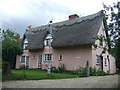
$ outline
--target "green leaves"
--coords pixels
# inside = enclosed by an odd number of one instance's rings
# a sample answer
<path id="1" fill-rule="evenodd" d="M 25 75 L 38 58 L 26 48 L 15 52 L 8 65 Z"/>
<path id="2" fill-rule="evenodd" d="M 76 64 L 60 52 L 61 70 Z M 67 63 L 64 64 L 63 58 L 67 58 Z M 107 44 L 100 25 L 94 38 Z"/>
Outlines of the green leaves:
<path id="1" fill-rule="evenodd" d="M 109 43 L 110 47 L 109 45 L 110 49 L 111 47 L 110 52 L 112 52 L 112 53 L 115 57 L 116 61 L 116 65 L 120 72 L 120 63 L 119 65 L 120 61 L 120 56 L 119 58 L 120 54 L 119 52 L 120 50 L 120 45 L 118 45 L 120 41 L 120 1 L 115 2 L 117 3 L 113 3 L 113 6 L 106 6 L 104 3 L 103 6 L 105 10 L 105 16 L 108 17 L 107 22 L 108 20 L 107 24 L 108 24 L 107 28 L 108 26 L 107 31 L 108 35 L 110 38 L 109 37 L 110 45 Z"/>
<path id="2" fill-rule="evenodd" d="M 2 57 L 3 61 L 5 61 L 9 62 L 12 67 L 16 66 L 15 65 L 16 55 L 18 55 L 22 54 L 22 50 L 19 46 L 18 44 L 19 44 L 17 40 L 18 40 L 17 35 L 17 33 L 8 29 L 7 30 L 3 30 L 2 37 Z"/>
<path id="3" fill-rule="evenodd" d="M 17 33 L 9 29 L 5 30 L 2 31 L 3 35 L 3 39 L 6 40 L 17 40 Z"/>
<path id="4" fill-rule="evenodd" d="M 93 44 L 94 50 L 97 49 L 98 45 L 97 44 Z"/>
<path id="5" fill-rule="evenodd" d="M 108 23 L 108 31 L 111 31 L 109 33 L 111 37 L 111 41 L 113 39 L 113 41 L 114 41 L 119 38 L 120 36 L 120 32 L 119 34 L 120 30 L 120 27 L 119 29 L 120 25 L 120 3 L 118 0 L 117 2 L 113 4 L 113 6 L 108 5 L 110 6 L 106 6 L 104 3 L 103 6 L 105 10 L 105 16 L 109 17 L 108 18 L 107 22 L 108 21 L 107 25 Z M 114 38 L 112 38 L 113 36 Z M 116 42 L 112 42 L 114 43 Z"/>

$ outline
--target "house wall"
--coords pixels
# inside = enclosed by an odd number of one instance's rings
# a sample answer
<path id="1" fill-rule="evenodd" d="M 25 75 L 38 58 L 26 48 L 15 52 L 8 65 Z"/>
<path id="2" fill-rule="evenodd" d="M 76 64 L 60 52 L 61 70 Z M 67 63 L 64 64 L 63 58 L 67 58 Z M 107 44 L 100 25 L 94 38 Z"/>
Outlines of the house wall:
<path id="1" fill-rule="evenodd" d="M 79 68 L 79 66 L 83 66 L 81 65 L 85 66 L 86 65 L 86 61 L 88 60 L 91 66 L 92 62 L 91 63 L 92 55 L 92 49 L 91 51 L 92 46 L 90 45 L 83 45 L 85 46 L 81 46 L 67 47 L 55 48 L 51 48 L 50 50 L 53 55 L 53 61 L 51 61 L 51 65 L 53 66 L 57 66 L 56 67 L 60 65 L 60 64 L 64 64 L 66 68 L 66 69 L 71 70 Z M 48 62 L 44 61 L 44 54 L 48 54 L 49 52 L 49 48 L 48 46 L 44 48 L 44 50 L 39 51 L 35 51 L 29 52 L 28 50 L 24 50 L 24 54 L 21 56 L 30 56 L 30 68 L 37 68 L 38 64 L 38 56 L 41 55 L 42 55 L 43 60 L 42 61 L 42 69 L 47 69 Z M 17 56 L 16 67 L 17 68 L 18 68 L 23 64 L 25 63 L 20 63 L 20 56 Z M 60 56 L 58 55 L 63 55 L 63 60 L 61 61 L 59 61 L 58 57 Z M 32 57 L 35 55 L 35 58 Z"/>
<path id="2" fill-rule="evenodd" d="M 103 57 L 103 71 L 105 71 L 105 72 L 115 73 L 116 72 L 115 61 L 114 57 L 110 55 L 107 51 L 106 52 L 102 54 Z M 92 66 L 97 68 L 97 69 L 100 69 L 101 67 L 100 64 L 97 64 L 97 56 L 96 55 L 101 55 L 102 51 L 104 50 L 102 48 L 100 48 L 99 47 L 98 48 L 94 50 L 94 47 L 92 46 Z M 98 33 L 98 35 L 101 35 L 101 34 L 106 37 L 105 35 L 105 32 L 104 32 L 103 22 Z M 97 40 L 95 41 L 96 44 L 99 45 L 99 40 Z M 103 42 L 103 47 L 106 47 L 106 45 L 105 42 Z M 106 59 L 106 65 L 105 65 L 105 59 Z M 109 56 L 109 61 L 108 59 L 107 56 Z M 110 62 L 109 62 L 110 61 Z"/>

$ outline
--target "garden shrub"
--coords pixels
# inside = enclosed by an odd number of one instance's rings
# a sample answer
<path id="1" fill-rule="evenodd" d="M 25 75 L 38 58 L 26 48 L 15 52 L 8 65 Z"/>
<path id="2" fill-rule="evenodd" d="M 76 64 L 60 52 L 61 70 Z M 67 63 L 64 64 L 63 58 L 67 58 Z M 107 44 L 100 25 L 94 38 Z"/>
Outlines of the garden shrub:
<path id="1" fill-rule="evenodd" d="M 52 66 L 51 66 L 50 70 L 51 68 L 51 72 L 53 72 L 57 73 L 58 71 L 56 67 Z"/>
<path id="2" fill-rule="evenodd" d="M 103 76 L 108 74 L 103 71 L 101 71 L 97 69 L 94 67 L 95 68 L 91 67 L 90 68 L 90 76 Z M 86 66 L 82 66 L 84 67 L 79 67 L 78 69 L 74 70 L 74 74 L 80 75 L 80 77 L 87 76 L 86 73 Z"/>
<path id="3" fill-rule="evenodd" d="M 94 67 L 95 68 L 91 67 L 90 68 L 90 76 L 96 76 L 97 74 L 97 69 Z"/>
<path id="4" fill-rule="evenodd" d="M 75 74 L 75 71 L 73 70 L 66 70 L 65 73 L 74 74 Z"/>
<path id="5" fill-rule="evenodd" d="M 7 75 L 7 76 L 11 74 L 11 70 L 10 65 L 8 62 L 4 61 L 2 63 L 2 73 L 3 75 Z"/>
<path id="6" fill-rule="evenodd" d="M 25 65 L 21 65 L 19 69 L 25 69 Z"/>
<path id="7" fill-rule="evenodd" d="M 90 67 L 90 76 L 103 76 L 108 74 L 106 73 L 105 72 L 95 68 L 96 67 L 92 68 L 94 67 Z"/>
<path id="8" fill-rule="evenodd" d="M 82 67 L 77 68 L 79 69 L 74 70 L 74 74 L 78 74 L 76 75 L 82 74 L 86 74 L 86 67 L 84 66 Z"/>
<path id="9" fill-rule="evenodd" d="M 80 77 L 88 76 L 86 74 L 86 68 L 87 70 L 86 66 L 79 67 L 78 69 L 74 70 L 67 70 L 66 71 L 65 66 L 66 65 L 62 64 L 61 65 L 57 67 L 51 66 L 51 72 L 58 73 L 62 73 L 63 72 L 67 73 L 80 75 Z M 94 67 L 90 67 L 90 76 L 103 76 L 108 74 L 103 71 L 101 71 L 97 69 Z"/>
<path id="10" fill-rule="evenodd" d="M 57 67 L 51 66 L 51 72 L 60 73 L 65 72 L 66 71 L 65 66 L 66 65 L 62 64 L 61 65 Z"/>
<path id="11" fill-rule="evenodd" d="M 58 72 L 61 73 L 66 71 L 65 66 L 64 64 L 60 64 L 62 65 L 58 66 Z"/>

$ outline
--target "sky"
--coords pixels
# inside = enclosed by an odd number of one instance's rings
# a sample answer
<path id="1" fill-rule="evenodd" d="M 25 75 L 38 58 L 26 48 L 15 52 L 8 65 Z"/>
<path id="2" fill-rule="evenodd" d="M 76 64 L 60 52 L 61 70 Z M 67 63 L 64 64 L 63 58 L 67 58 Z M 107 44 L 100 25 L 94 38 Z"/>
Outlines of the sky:
<path id="1" fill-rule="evenodd" d="M 16 32 L 20 34 L 21 38 L 22 37 L 26 29 L 29 25 L 32 25 L 32 27 L 35 27 L 48 24 L 48 22 L 52 19 L 53 19 L 53 23 L 63 21 L 68 20 L 68 16 L 72 14 L 76 14 L 80 16 L 80 17 L 96 13 L 101 10 L 103 10 L 103 6 L 102 3 L 104 3 L 106 5 L 111 5 L 118 0 L 0 0 L 0 28 L 5 29 L 11 29 Z"/>

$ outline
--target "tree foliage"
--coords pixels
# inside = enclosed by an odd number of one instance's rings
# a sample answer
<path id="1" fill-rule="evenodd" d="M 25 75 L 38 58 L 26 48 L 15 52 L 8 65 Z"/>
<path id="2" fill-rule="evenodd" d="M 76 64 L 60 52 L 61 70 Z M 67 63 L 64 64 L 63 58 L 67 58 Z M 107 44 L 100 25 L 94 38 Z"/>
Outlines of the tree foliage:
<path id="1" fill-rule="evenodd" d="M 5 30 L 2 30 L 2 57 L 3 61 L 5 61 L 10 63 L 11 67 L 15 67 L 16 54 L 17 55 L 18 55 L 22 54 L 22 50 L 19 46 L 18 36 L 16 35 L 19 35 L 15 32 L 9 29 Z"/>
<path id="2" fill-rule="evenodd" d="M 111 37 L 110 41 L 113 43 L 113 47 L 115 44 L 114 44 L 117 39 L 120 38 L 120 2 L 118 1 L 117 3 L 113 3 L 113 6 L 109 6 L 111 5 L 107 6 L 104 4 L 103 4 L 105 11 L 106 18 L 108 22 L 108 29 L 107 27 L 109 35 Z"/>
<path id="3" fill-rule="evenodd" d="M 108 5 L 110 6 L 108 6 L 104 4 L 103 4 L 105 11 L 105 18 L 107 21 L 107 25 L 108 23 L 107 27 L 108 33 L 108 37 L 110 37 L 109 40 L 110 38 L 109 42 L 110 40 L 110 49 L 111 47 L 110 52 L 115 56 L 116 60 L 116 65 L 120 72 L 120 3 L 118 0 L 115 4 L 114 2 L 112 6 Z"/>

